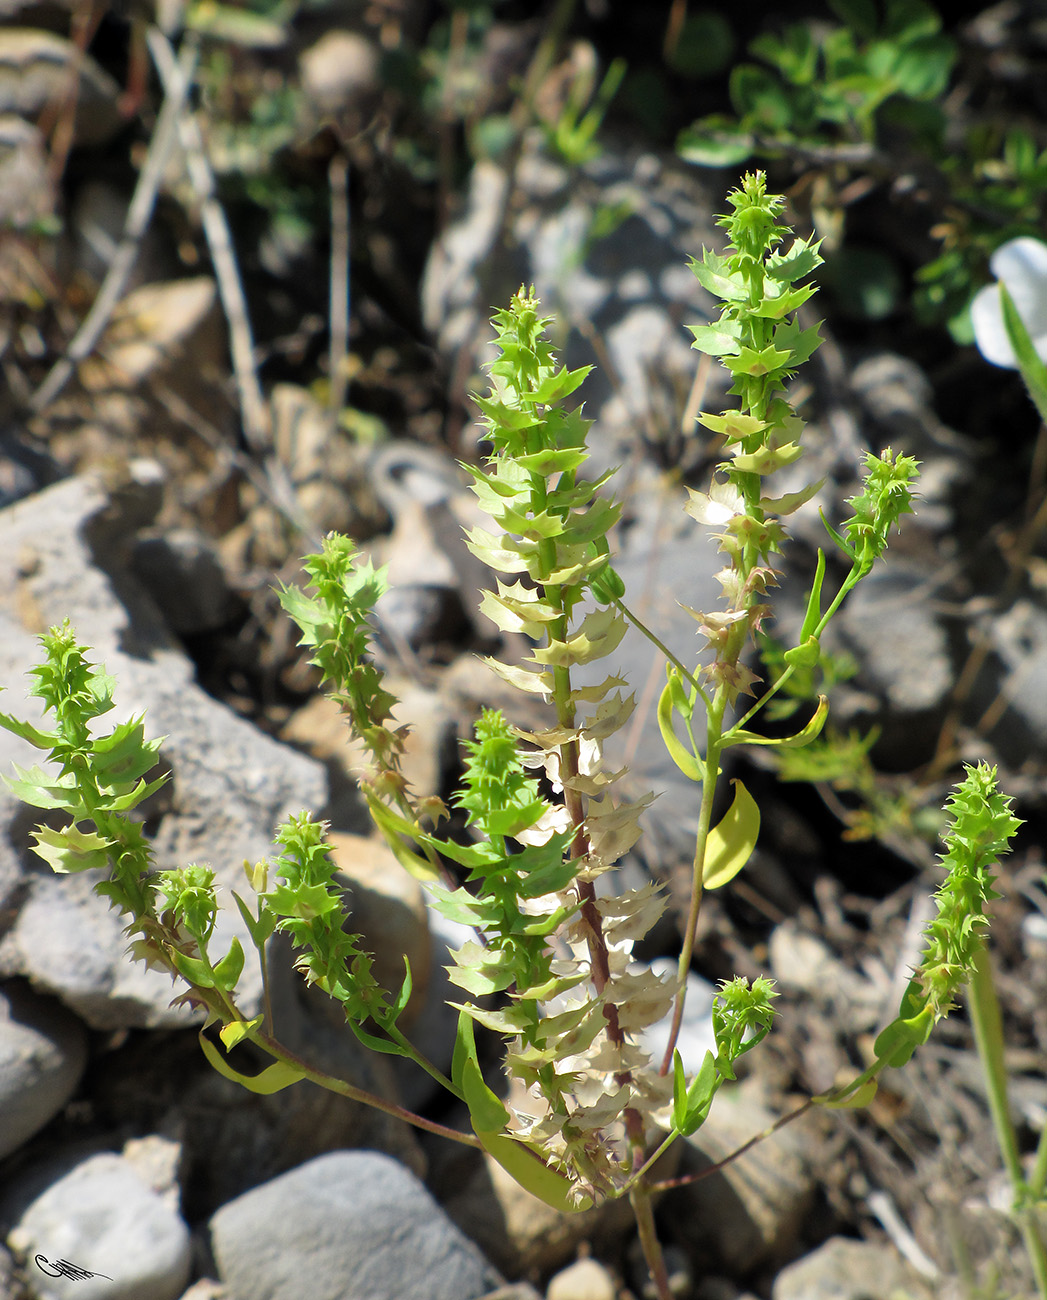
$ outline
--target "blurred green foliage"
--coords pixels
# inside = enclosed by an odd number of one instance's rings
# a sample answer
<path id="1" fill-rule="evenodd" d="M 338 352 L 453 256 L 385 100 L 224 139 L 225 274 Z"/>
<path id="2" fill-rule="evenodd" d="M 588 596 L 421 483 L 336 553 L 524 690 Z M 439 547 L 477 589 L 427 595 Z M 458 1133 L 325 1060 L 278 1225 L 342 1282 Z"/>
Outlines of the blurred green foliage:
<path id="1" fill-rule="evenodd" d="M 964 92 L 963 114 L 950 109 L 949 94 L 964 77 L 963 47 L 944 30 L 948 9 L 941 13 L 927 0 L 826 0 L 836 20 L 781 24 L 772 19 L 747 47 L 755 62 L 739 62 L 729 74 L 728 89 L 732 112 L 706 115 L 679 134 L 678 151 L 683 158 L 700 166 L 735 167 L 754 157 L 777 160 L 803 175 L 815 223 L 826 240 L 828 288 L 834 276 L 848 290 L 836 297 L 850 314 L 873 320 L 893 314 L 903 302 L 904 269 L 888 250 L 844 243 L 845 210 L 855 191 L 885 185 L 919 210 L 924 231 L 940 242 L 942 252 L 915 270 L 913 300 L 918 320 L 947 323 L 957 342 L 971 341 L 968 308 L 994 248 L 1021 234 L 1041 234 L 1047 221 L 1047 130 L 1042 123 L 1002 120 L 994 101 Z"/>

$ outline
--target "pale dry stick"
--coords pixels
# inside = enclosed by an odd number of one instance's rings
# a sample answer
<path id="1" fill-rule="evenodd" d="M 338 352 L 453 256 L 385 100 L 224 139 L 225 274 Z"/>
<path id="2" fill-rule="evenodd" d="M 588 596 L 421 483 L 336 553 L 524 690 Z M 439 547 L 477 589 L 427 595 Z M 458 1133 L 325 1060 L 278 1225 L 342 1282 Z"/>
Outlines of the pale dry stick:
<path id="1" fill-rule="evenodd" d="M 348 160 L 343 151 L 338 150 L 331 159 L 328 172 L 330 196 L 331 244 L 329 298 L 329 385 L 328 416 L 332 431 L 336 428 L 340 412 L 346 403 L 348 386 L 348 362 L 350 303 L 350 221 L 349 190 L 350 176 Z"/>
<path id="2" fill-rule="evenodd" d="M 199 52 L 198 40 L 191 35 L 184 40 L 177 63 L 172 56 L 171 74 L 165 87 L 165 95 L 145 160 L 126 216 L 124 231 L 94 303 L 65 352 L 29 399 L 29 409 L 38 415 L 52 403 L 74 374 L 77 366 L 94 351 L 122 295 L 153 212 L 159 187 L 177 137 L 177 125 L 192 81 Z"/>
<path id="3" fill-rule="evenodd" d="M 269 450 L 271 430 L 268 410 L 255 369 L 253 337 L 229 228 L 224 212 L 216 197 L 216 186 L 199 123 L 191 113 L 183 111 L 178 114 L 176 126 L 190 181 L 200 207 L 200 217 L 209 248 L 229 333 L 231 358 L 237 387 L 245 440 L 252 452 L 263 453 Z M 147 33 L 148 46 L 166 93 L 177 84 L 178 66 L 171 44 L 158 28 L 152 26 Z"/>

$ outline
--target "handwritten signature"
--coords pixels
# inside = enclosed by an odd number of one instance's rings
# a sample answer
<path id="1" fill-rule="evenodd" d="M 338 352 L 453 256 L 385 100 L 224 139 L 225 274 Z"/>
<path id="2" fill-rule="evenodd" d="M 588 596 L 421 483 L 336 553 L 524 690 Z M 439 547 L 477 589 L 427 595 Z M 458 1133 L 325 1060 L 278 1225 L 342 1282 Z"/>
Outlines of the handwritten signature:
<path id="1" fill-rule="evenodd" d="M 87 1280 L 93 1277 L 103 1277 L 109 1280 L 114 1280 L 107 1275 L 82 1269 L 66 1260 L 60 1259 L 52 1261 L 42 1254 L 35 1254 L 34 1259 L 36 1264 L 46 1275 L 54 1277 L 66 1277 L 74 1281 Z"/>

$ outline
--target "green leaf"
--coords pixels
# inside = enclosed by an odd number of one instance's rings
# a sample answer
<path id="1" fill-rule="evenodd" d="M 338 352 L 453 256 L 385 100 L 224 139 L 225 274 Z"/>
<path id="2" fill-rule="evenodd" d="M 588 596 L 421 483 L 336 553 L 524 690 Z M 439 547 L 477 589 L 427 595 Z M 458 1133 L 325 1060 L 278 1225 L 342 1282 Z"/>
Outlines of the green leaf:
<path id="1" fill-rule="evenodd" d="M 4 712 L 0 712 L 0 726 L 27 741 L 38 749 L 50 750 L 60 738 L 58 733 L 42 731 L 28 722 L 24 721 Z"/>
<path id="2" fill-rule="evenodd" d="M 746 161 L 754 153 L 755 137 L 731 119 L 721 115 L 707 117 L 682 130 L 677 137 L 676 152 L 686 162 L 700 166 L 720 168 L 736 166 Z"/>
<path id="3" fill-rule="evenodd" d="M 819 334 L 820 322 L 803 330 L 796 320 L 786 320 L 775 326 L 772 337 L 774 350 L 788 350 L 788 359 L 785 363 L 791 371 L 809 360 L 822 341 Z"/>
<path id="4" fill-rule="evenodd" d="M 704 1123 L 721 1080 L 717 1072 L 714 1054 L 710 1051 L 706 1052 L 702 1065 L 690 1086 L 686 1087 L 683 1067 L 679 1052 L 674 1051 L 674 1089 L 673 1128 L 685 1136 L 692 1134 Z"/>
<path id="5" fill-rule="evenodd" d="M 405 972 L 405 976 L 400 989 L 390 1011 L 388 1023 L 395 1023 L 408 1005 L 413 991 L 413 981 L 410 963 L 405 953 L 403 957 Z"/>
<path id="6" fill-rule="evenodd" d="M 755 732 L 733 729 L 724 735 L 724 745 L 743 743 L 785 748 L 800 748 L 809 744 L 821 733 L 829 714 L 828 700 L 824 695 L 820 695 L 816 711 L 807 724 L 799 731 L 790 736 L 777 738 L 767 737 Z"/>
<path id="7" fill-rule="evenodd" d="M 163 737 L 146 742 L 142 717 L 138 717 L 119 725 L 109 736 L 96 739 L 92 746 L 92 767 L 97 773 L 106 775 L 109 783 L 121 781 L 134 781 L 143 776 L 155 766 Z"/>
<path id="8" fill-rule="evenodd" d="M 1005 327 L 1026 388 L 1042 419 L 1047 423 L 1047 364 L 1038 356 L 1027 329 L 1005 285 L 1001 282 L 999 289 Z"/>
<path id="9" fill-rule="evenodd" d="M 39 765 L 24 769 L 16 764 L 12 764 L 17 777 L 3 776 L 4 784 L 23 802 L 31 806 L 46 809 L 67 809 L 71 811 L 80 804 L 80 798 L 75 788 L 75 780 L 71 773 L 54 781 Z"/>
<path id="10" fill-rule="evenodd" d="M 439 880 L 438 868 L 426 859 L 411 851 L 403 841 L 405 835 L 416 841 L 420 834 L 419 828 L 391 810 L 372 795 L 367 795 L 368 807 L 373 820 L 400 864 L 413 877 L 423 883 Z"/>
<path id="11" fill-rule="evenodd" d="M 699 414 L 698 422 L 710 430 L 723 436 L 730 441 L 738 441 L 764 431 L 769 427 L 767 422 L 740 411 L 727 411 L 718 416 Z"/>
<path id="12" fill-rule="evenodd" d="M 734 356 L 741 351 L 740 336 L 741 327 L 738 322 L 726 321 L 715 325 L 687 327 L 694 340 L 692 347 L 709 356 L 717 357 Z"/>
<path id="13" fill-rule="evenodd" d="M 214 967 L 215 986 L 228 992 L 234 990 L 238 982 L 244 966 L 245 956 L 242 946 L 238 938 L 234 936 L 229 951 Z"/>
<path id="14" fill-rule="evenodd" d="M 902 1000 L 900 1015 L 880 1032 L 874 1044 L 874 1051 L 877 1058 L 893 1068 L 899 1068 L 908 1062 L 916 1048 L 926 1042 L 933 1028 L 935 1018 L 934 1009 L 929 1003 L 922 1005 L 920 988 L 917 980 L 912 980 Z M 914 1010 L 914 1014 L 906 1015 L 909 1010 Z"/>
<path id="15" fill-rule="evenodd" d="M 824 477 L 793 493 L 788 493 L 776 498 L 762 497 L 760 501 L 761 508 L 782 516 L 787 516 L 814 497 L 825 483 Z"/>
<path id="16" fill-rule="evenodd" d="M 450 980 L 477 998 L 507 989 L 515 979 L 515 956 L 507 949 L 482 948 L 479 944 L 468 942 L 452 954 L 457 964 L 447 967 Z"/>
<path id="17" fill-rule="evenodd" d="M 260 913 L 257 918 L 252 914 L 248 906 L 240 896 L 233 891 L 233 897 L 256 948 L 261 949 L 274 932 L 277 922 L 277 917 L 266 907 L 260 904 Z"/>
<path id="18" fill-rule="evenodd" d="M 474 1130 L 485 1149 L 514 1179 L 525 1190 L 547 1205 L 561 1213 L 577 1213 L 592 1207 L 592 1196 L 576 1193 L 571 1180 L 544 1163 L 539 1156 L 522 1142 L 505 1134 L 476 1130 L 474 1124 Z"/>
<path id="19" fill-rule="evenodd" d="M 109 865 L 109 852 L 113 842 L 93 831 L 81 831 L 73 824 L 59 831 L 43 825 L 34 828 L 33 835 L 36 842 L 33 846 L 35 852 L 58 874 L 76 873 L 90 869 L 106 869 Z"/>
<path id="20" fill-rule="evenodd" d="M 731 272 L 730 260 L 703 248 L 701 259 L 691 258 L 689 264 L 692 272 L 704 288 L 715 297 L 729 302 L 740 303 L 747 300 L 749 292 L 744 276 L 738 272 Z"/>
<path id="21" fill-rule="evenodd" d="M 743 346 L 739 347 L 736 354 L 725 358 L 723 364 L 735 375 L 742 374 L 756 377 L 760 377 L 778 372 L 788 365 L 793 364 L 790 352 L 770 345 L 758 350 Z"/>
<path id="22" fill-rule="evenodd" d="M 793 97 L 788 87 L 770 70 L 751 64 L 739 64 L 733 69 L 729 79 L 729 91 L 732 105 L 748 127 L 775 134 L 788 132 L 793 123 L 794 115 Z"/>
<path id="23" fill-rule="evenodd" d="M 798 443 L 789 442 L 778 446 L 766 446 L 751 454 L 735 455 L 731 463 L 732 468 L 765 476 L 797 460 L 804 452 Z"/>
<path id="24" fill-rule="evenodd" d="M 756 844 L 760 823 L 759 808 L 740 779 L 734 779 L 735 795 L 731 806 L 718 825 L 710 831 L 707 840 L 703 871 L 703 889 L 717 889 L 728 883 L 742 868 L 748 860 Z"/>
<path id="25" fill-rule="evenodd" d="M 224 1077 L 237 1083 L 251 1092 L 262 1095 L 271 1095 L 306 1077 L 304 1073 L 289 1063 L 281 1061 L 276 1061 L 255 1076 L 244 1075 L 229 1065 L 220 1052 L 201 1030 L 198 1036 L 205 1057 L 215 1070 Z"/>
<path id="26" fill-rule="evenodd" d="M 824 262 L 819 252 L 820 241 L 811 241 L 796 238 L 787 253 L 771 252 L 766 261 L 766 274 L 774 280 L 791 284 L 812 272 Z"/>
<path id="27" fill-rule="evenodd" d="M 819 547 L 817 559 L 816 570 L 799 639 L 800 646 L 806 644 L 813 636 L 821 620 L 821 592 L 826 566 L 825 553 Z"/>
<path id="28" fill-rule="evenodd" d="M 485 1083 L 478 1063 L 472 1017 L 464 1009 L 460 1011 L 452 1072 L 453 1081 L 460 1087 L 470 1112 L 470 1118 L 476 1134 L 501 1132 L 510 1119 L 509 1111 Z"/>
<path id="29" fill-rule="evenodd" d="M 230 1050 L 246 1039 L 250 1039 L 255 1031 L 263 1022 L 264 1016 L 260 1014 L 249 1021 L 235 1020 L 229 1022 L 220 1029 L 220 1037 L 226 1050 Z"/>
<path id="30" fill-rule="evenodd" d="M 846 1093 L 842 1096 L 817 1097 L 813 1098 L 814 1102 L 829 1109 L 855 1109 L 864 1107 L 870 1104 L 876 1095 L 878 1084 L 875 1077 L 867 1080 L 853 1091 Z"/>
<path id="31" fill-rule="evenodd" d="M 799 645 L 786 650 L 783 655 L 784 662 L 790 666 L 801 669 L 813 668 L 818 663 L 821 656 L 820 643 L 814 636 L 810 636 Z"/>
<path id="32" fill-rule="evenodd" d="M 665 745 L 671 759 L 687 779 L 700 783 L 704 778 L 704 764 L 694 755 L 692 751 L 684 746 L 676 734 L 673 724 L 673 677 L 678 674 L 674 668 L 670 668 L 668 681 L 660 696 L 657 714 L 659 728 Z"/>
<path id="33" fill-rule="evenodd" d="M 361 1043 L 370 1050 L 385 1054 L 407 1058 L 404 1049 L 395 1040 L 373 1034 L 363 1029 L 358 1021 L 350 1019 L 348 1023 L 354 1034 Z"/>
<path id="34" fill-rule="evenodd" d="M 180 975 L 190 984 L 199 988 L 215 988 L 215 980 L 207 962 L 200 959 L 191 957 L 177 950 L 172 950 L 170 954 L 171 960 Z"/>

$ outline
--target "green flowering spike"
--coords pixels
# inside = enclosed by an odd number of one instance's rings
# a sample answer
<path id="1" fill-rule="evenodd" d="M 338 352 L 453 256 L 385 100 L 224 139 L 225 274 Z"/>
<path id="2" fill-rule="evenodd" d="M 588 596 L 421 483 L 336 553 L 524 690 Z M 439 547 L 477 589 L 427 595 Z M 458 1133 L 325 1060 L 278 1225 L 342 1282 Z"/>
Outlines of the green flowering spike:
<path id="1" fill-rule="evenodd" d="M 276 928 L 288 934 L 297 948 L 304 950 L 295 965 L 311 984 L 315 984 L 342 1003 L 347 1019 L 352 1023 L 387 1015 L 385 995 L 371 974 L 372 957 L 359 949 L 359 936 L 344 932 L 345 913 L 341 894 L 333 879 L 336 870 L 325 837 L 326 826 L 304 812 L 279 826 L 274 841 L 283 851 L 271 866 L 278 882 L 258 896 L 276 919 Z"/>
<path id="2" fill-rule="evenodd" d="M 774 990 L 774 981 L 763 977 L 756 977 L 751 982 L 740 976 L 730 980 L 722 981 L 713 1001 L 712 1020 L 717 1051 L 716 1062 L 718 1068 L 725 1078 L 735 1078 L 733 1064 L 743 1054 L 755 1047 L 769 1032 L 774 1018 L 773 1001 L 778 995 Z"/>
<path id="3" fill-rule="evenodd" d="M 384 571 L 356 562 L 355 548 L 347 537 L 333 533 L 324 539 L 321 553 L 306 557 L 303 564 L 310 577 L 309 593 L 295 587 L 281 587 L 278 593 L 281 604 L 303 633 L 299 644 L 315 651 L 310 662 L 321 670 L 322 681 L 334 683 L 352 728 L 369 748 L 380 770 L 397 764 L 403 741 L 385 726 L 396 699 L 383 688 L 383 675 L 370 658 L 372 630 L 369 622 L 378 599 L 388 589 Z"/>
<path id="4" fill-rule="evenodd" d="M 195 865 L 184 868 L 159 872 L 156 877 L 163 897 L 161 908 L 173 911 L 177 919 L 202 946 L 213 934 L 218 910 L 215 887 L 215 874 L 213 870 Z"/>
<path id="5" fill-rule="evenodd" d="M 865 459 L 866 470 L 863 492 L 847 500 L 855 512 L 841 527 L 846 536 L 844 548 L 852 557 L 860 573 L 868 572 L 887 547 L 890 529 L 897 526 L 900 517 L 913 512 L 913 481 L 918 477 L 918 463 L 913 457 L 901 454 L 896 455 L 889 446 L 879 456 L 869 452 Z M 832 533 L 840 541 L 840 534 Z"/>
<path id="6" fill-rule="evenodd" d="M 1009 842 L 1021 824 L 1011 811 L 1012 801 L 998 791 L 995 768 L 982 763 L 975 767 L 966 767 L 966 779 L 954 788 L 944 808 L 951 823 L 943 838 L 947 850 L 941 859 L 948 873 L 936 896 L 938 912 L 925 931 L 926 947 L 915 979 L 936 1019 L 948 1013 L 955 993 L 967 980 L 978 944 L 988 925 L 987 906 L 997 895 L 993 889 L 993 864 L 1008 850 Z"/>

